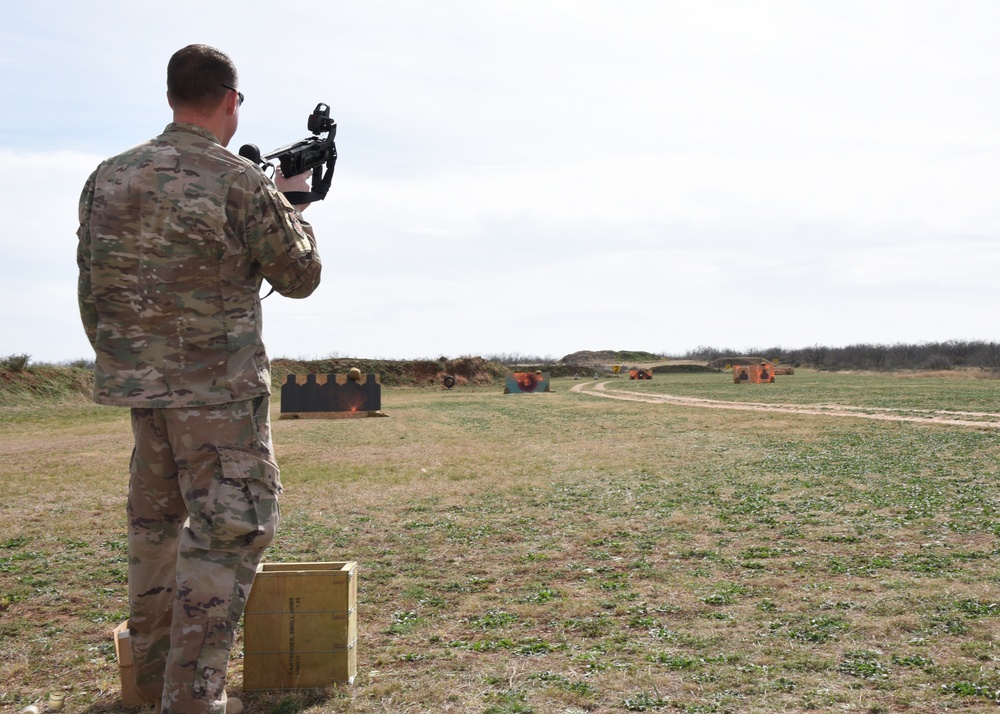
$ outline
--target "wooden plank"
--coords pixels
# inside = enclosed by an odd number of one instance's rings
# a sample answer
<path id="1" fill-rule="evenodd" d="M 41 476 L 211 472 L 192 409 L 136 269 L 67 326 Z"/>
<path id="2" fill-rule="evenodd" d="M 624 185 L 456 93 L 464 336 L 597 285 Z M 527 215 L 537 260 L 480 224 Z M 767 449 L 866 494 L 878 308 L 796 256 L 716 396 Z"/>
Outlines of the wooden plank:
<path id="1" fill-rule="evenodd" d="M 133 662 L 130 647 L 128 621 L 126 620 L 118 625 L 112 632 L 119 669 L 123 706 L 130 709 L 142 707 L 146 703 L 138 691 L 135 681 Z"/>

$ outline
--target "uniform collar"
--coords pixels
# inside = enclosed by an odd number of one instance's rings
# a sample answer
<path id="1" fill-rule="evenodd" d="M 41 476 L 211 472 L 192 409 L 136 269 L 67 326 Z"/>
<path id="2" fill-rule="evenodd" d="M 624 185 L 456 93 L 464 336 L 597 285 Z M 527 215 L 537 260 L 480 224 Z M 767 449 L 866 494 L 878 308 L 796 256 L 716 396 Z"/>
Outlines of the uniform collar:
<path id="1" fill-rule="evenodd" d="M 181 122 L 171 122 L 165 128 L 164 133 L 179 132 L 183 132 L 192 133 L 207 139 L 213 142 L 221 145 L 221 143 L 215 135 L 210 131 L 198 125 Z"/>

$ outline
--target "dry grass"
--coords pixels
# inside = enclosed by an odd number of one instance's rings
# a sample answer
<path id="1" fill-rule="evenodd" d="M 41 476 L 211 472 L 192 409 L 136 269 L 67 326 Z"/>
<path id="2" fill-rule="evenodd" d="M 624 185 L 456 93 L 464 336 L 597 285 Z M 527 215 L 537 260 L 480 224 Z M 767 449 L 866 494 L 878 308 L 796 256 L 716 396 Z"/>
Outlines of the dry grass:
<path id="1" fill-rule="evenodd" d="M 281 692 L 244 697 L 250 712 L 618 712 L 981 711 L 995 706 L 1000 615 L 996 587 L 999 436 L 994 431 L 796 415 L 729 412 L 603 400 L 569 392 L 572 381 L 557 381 L 553 395 L 501 395 L 498 390 L 385 390 L 382 402 L 389 419 L 274 421 L 274 436 L 286 488 L 282 526 L 269 560 L 357 560 L 360 568 L 360 672 L 355 685 L 312 692 Z M 116 711 L 117 675 L 108 633 L 125 615 L 123 512 L 130 438 L 127 413 L 80 404 L 22 410 L 6 421 L 0 441 L 0 525 L 0 704 L 14 708 L 37 700 L 53 688 L 66 688 L 71 711 Z M 862 375 L 814 375 L 822 394 L 863 406 L 865 394 L 913 409 L 920 400 L 910 380 L 891 380 L 906 392 L 894 396 L 889 381 Z M 954 379 L 957 392 L 936 384 L 927 388 L 928 408 L 988 402 L 989 395 Z M 641 385 L 697 393 L 700 380 L 677 376 Z M 1000 391 L 1000 383 L 975 381 L 976 389 Z M 236 655 L 232 688 L 240 688 L 240 658 Z"/>

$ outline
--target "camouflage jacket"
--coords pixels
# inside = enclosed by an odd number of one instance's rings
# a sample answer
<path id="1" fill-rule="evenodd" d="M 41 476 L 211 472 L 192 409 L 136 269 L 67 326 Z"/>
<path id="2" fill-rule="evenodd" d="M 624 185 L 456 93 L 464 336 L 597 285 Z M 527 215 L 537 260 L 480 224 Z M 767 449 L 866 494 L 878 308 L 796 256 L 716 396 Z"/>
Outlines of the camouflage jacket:
<path id="1" fill-rule="evenodd" d="M 285 297 L 302 298 L 312 293 L 320 281 L 321 264 L 312 229 L 256 166 L 223 148 L 211 132 L 191 124 L 171 123 L 160 136 L 101 163 L 88 180 L 80 198 L 77 260 L 79 268 L 78 298 L 83 324 L 96 354 L 94 399 L 101 404 L 157 408 L 211 405 L 243 400 L 270 393 L 270 367 L 262 340 L 262 317 L 259 290 L 264 279 Z"/>

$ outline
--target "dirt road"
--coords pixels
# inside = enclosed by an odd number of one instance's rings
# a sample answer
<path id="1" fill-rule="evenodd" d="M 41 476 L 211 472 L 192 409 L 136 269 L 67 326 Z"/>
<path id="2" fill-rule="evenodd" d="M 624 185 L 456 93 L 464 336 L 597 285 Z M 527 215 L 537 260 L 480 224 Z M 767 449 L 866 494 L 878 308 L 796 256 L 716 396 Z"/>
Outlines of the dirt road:
<path id="1" fill-rule="evenodd" d="M 591 396 L 656 404 L 672 404 L 691 407 L 748 411 L 773 412 L 841 417 L 973 427 L 992 429 L 1000 429 L 1000 413 L 865 407 L 859 407 L 829 404 L 772 404 L 748 402 L 736 402 L 612 389 L 607 387 L 608 382 L 587 382 L 572 386 L 572 391 Z"/>

